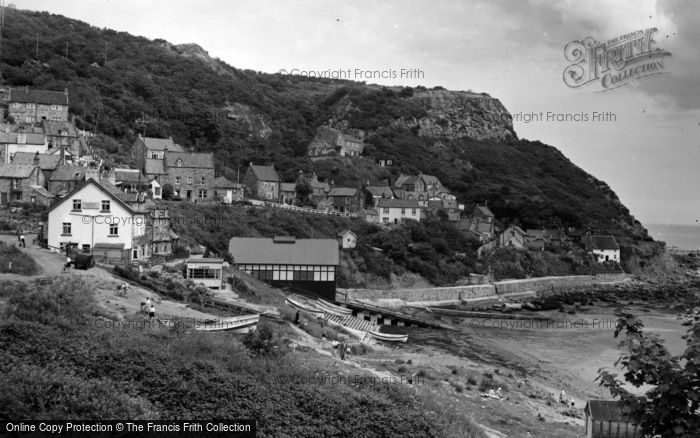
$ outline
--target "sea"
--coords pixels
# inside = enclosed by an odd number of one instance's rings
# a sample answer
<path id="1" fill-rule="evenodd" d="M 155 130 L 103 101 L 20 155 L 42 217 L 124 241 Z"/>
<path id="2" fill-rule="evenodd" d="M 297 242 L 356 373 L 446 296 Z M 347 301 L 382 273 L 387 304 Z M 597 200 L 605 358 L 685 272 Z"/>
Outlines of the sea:
<path id="1" fill-rule="evenodd" d="M 700 223 L 697 225 L 682 225 L 660 224 L 644 224 L 649 233 L 654 239 L 666 242 L 668 248 L 675 247 L 688 250 L 700 250 Z"/>

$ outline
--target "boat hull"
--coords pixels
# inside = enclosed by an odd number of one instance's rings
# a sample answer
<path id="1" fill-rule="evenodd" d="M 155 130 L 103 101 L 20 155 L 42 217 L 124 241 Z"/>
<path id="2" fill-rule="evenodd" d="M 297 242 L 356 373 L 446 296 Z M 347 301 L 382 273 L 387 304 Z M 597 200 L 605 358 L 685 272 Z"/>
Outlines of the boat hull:
<path id="1" fill-rule="evenodd" d="M 201 323 L 196 328 L 197 331 L 213 332 L 224 331 L 234 333 L 246 333 L 255 329 L 259 321 L 259 315 L 246 315 L 238 317 L 224 318 L 219 320 L 209 321 Z"/>
<path id="2" fill-rule="evenodd" d="M 388 334 L 370 331 L 369 334 L 374 339 L 383 341 L 388 342 L 407 342 L 408 338 L 408 335 Z"/>
<path id="3" fill-rule="evenodd" d="M 310 305 L 303 303 L 299 299 L 295 299 L 289 296 L 284 298 L 288 304 L 297 309 L 318 316 L 323 315 L 324 311 Z"/>

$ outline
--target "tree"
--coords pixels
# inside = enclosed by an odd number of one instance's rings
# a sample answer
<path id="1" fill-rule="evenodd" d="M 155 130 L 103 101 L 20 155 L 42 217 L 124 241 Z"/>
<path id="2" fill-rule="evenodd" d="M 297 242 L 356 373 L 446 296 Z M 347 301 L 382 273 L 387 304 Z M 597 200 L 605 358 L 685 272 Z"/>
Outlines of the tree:
<path id="1" fill-rule="evenodd" d="M 679 356 L 671 356 L 657 335 L 643 333 L 643 323 L 631 313 L 620 313 L 614 336 L 625 333 L 625 339 L 619 344 L 627 350 L 614 364 L 621 364 L 624 371 L 624 378 L 626 382 L 638 388 L 643 385 L 650 385 L 654 387 L 639 397 L 622 388 L 623 383 L 617 376 L 601 368 L 598 378 L 601 386 L 608 388 L 612 396 L 619 399 L 629 410 L 633 419 L 639 424 L 644 434 L 650 436 L 681 438 L 697 436 L 697 432 L 700 428 L 700 342 L 700 322 L 696 322 L 685 337 L 687 345 L 685 352 Z"/>
<path id="2" fill-rule="evenodd" d="M 173 186 L 170 184 L 165 184 L 162 188 L 162 199 L 165 200 L 172 200 L 174 192 Z"/>
<path id="3" fill-rule="evenodd" d="M 310 203 L 310 196 L 313 192 L 313 190 L 309 183 L 305 181 L 303 181 L 296 184 L 295 189 L 296 193 L 296 197 L 300 205 L 306 205 Z"/>

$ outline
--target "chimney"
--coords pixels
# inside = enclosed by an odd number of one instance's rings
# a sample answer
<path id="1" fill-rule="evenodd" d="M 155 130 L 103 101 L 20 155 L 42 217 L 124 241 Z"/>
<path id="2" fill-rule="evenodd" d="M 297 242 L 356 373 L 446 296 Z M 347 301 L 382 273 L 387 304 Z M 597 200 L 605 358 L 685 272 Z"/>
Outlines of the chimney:
<path id="1" fill-rule="evenodd" d="M 40 164 L 39 152 L 37 151 L 35 154 L 34 159 L 33 161 L 35 166 L 39 166 Z"/>

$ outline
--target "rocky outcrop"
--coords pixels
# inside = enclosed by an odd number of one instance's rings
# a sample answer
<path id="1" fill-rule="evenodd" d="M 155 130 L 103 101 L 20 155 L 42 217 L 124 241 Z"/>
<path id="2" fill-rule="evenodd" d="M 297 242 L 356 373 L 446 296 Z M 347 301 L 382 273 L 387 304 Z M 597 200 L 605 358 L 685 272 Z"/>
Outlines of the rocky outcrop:
<path id="1" fill-rule="evenodd" d="M 243 123 L 246 125 L 249 133 L 249 138 L 255 137 L 264 139 L 270 136 L 273 131 L 266 121 L 264 116 L 256 110 L 247 105 L 236 102 L 225 106 L 224 109 L 227 119 Z"/>
<path id="2" fill-rule="evenodd" d="M 426 110 L 427 115 L 419 119 L 413 118 L 408 120 L 403 118 L 394 121 L 394 126 L 410 129 L 417 129 L 420 136 L 452 139 L 464 137 L 470 137 L 476 139 L 499 139 L 516 138 L 512 123 L 512 118 L 510 114 L 498 99 L 493 98 L 488 95 L 461 91 L 435 90 L 428 90 L 420 91 L 416 90 L 411 98 L 418 101 Z"/>

